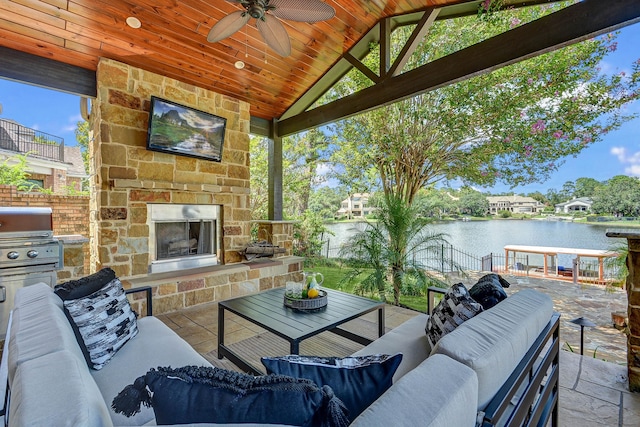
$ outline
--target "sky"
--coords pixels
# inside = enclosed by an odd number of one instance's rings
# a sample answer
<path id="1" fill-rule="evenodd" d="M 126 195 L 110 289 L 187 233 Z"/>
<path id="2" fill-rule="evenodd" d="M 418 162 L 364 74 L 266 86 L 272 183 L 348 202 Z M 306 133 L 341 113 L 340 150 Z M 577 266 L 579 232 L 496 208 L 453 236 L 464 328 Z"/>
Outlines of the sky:
<path id="1" fill-rule="evenodd" d="M 512 191 L 526 194 L 538 191 L 544 194 L 550 189 L 560 190 L 565 182 L 570 181 L 575 182 L 576 178 L 589 177 L 603 182 L 617 175 L 640 176 L 640 117 L 622 124 L 619 129 L 604 136 L 603 140 L 588 147 L 575 157 L 566 157 L 563 165 L 545 183 L 536 183 L 517 187 L 511 190 L 508 185 L 497 185 L 489 189 L 478 188 L 482 191 L 489 191 L 493 193 Z M 602 72 L 609 74 L 624 72 L 630 73 L 632 63 L 640 58 L 640 24 L 635 24 L 623 28 L 617 38 L 617 50 L 609 54 L 600 65 Z M 625 112 L 640 114 L 640 100 L 626 106 Z"/>
<path id="2" fill-rule="evenodd" d="M 518 187 L 511 190 L 508 185 L 497 185 L 491 188 L 479 188 L 479 190 L 494 193 L 512 191 L 525 194 L 537 191 L 545 193 L 550 189 L 560 190 L 565 182 L 573 181 L 581 177 L 588 177 L 603 181 L 618 175 L 640 176 L 640 117 L 626 123 L 619 129 L 606 135 L 602 141 L 592 145 L 584 150 L 576 158 L 568 157 L 558 171 L 552 175 L 550 179 L 543 183 L 536 183 Z M 74 132 L 77 123 L 80 119 L 80 97 L 11 81 L 0 78 L 0 118 L 14 120 L 24 126 L 64 138 L 65 145 L 77 145 Z M 622 29 L 617 39 L 617 50 L 607 56 L 601 66 L 602 72 L 611 73 L 630 72 L 630 66 L 636 60 L 640 59 L 640 23 Z M 640 114 L 640 100 L 627 106 L 627 112 Z"/>

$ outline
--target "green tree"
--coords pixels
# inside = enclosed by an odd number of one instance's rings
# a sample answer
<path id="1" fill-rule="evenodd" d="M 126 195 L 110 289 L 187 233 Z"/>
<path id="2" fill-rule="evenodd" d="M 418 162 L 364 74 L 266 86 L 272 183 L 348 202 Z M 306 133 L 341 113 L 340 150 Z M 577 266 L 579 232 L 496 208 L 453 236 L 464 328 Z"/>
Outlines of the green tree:
<path id="1" fill-rule="evenodd" d="M 485 216 L 489 210 L 489 203 L 485 194 L 467 187 L 461 191 L 461 195 L 458 203 L 461 213 L 478 217 Z"/>
<path id="2" fill-rule="evenodd" d="M 574 156 L 632 117 L 624 112 L 623 107 L 637 98 L 640 75 L 638 61 L 631 64 L 632 73 L 607 76 L 599 72 L 598 64 L 615 48 L 615 34 L 592 39 L 484 74 L 338 123 L 335 128 L 338 141 L 333 159 L 340 162 L 345 171 L 343 177 L 363 177 L 373 168 L 378 172 L 377 183 L 387 195 L 400 197 L 411 205 L 419 189 L 442 180 L 458 178 L 465 182 L 486 185 L 504 182 L 512 186 L 545 180 L 561 165 L 565 157 Z M 552 12 L 565 4 L 500 11 L 502 18 L 488 22 L 471 17 L 437 21 L 405 67 L 413 68 L 520 24 Z M 351 72 L 328 97 L 346 94 L 372 84 L 360 72 Z M 408 29 L 400 28 L 393 33 L 392 45 L 402 46 L 409 33 Z M 374 47 L 366 60 L 371 69 L 377 64 L 378 49 Z"/>
<path id="3" fill-rule="evenodd" d="M 438 190 L 431 188 L 429 189 L 423 189 L 419 191 L 414 203 L 421 214 L 426 217 L 441 219 L 452 214 L 457 212 L 457 206 L 456 202 L 448 190 Z"/>
<path id="4" fill-rule="evenodd" d="M 341 201 L 347 197 L 347 193 L 339 188 L 334 188 L 326 186 L 319 187 L 311 192 L 309 200 L 309 210 L 316 212 L 324 219 L 333 219 L 335 216 L 341 205 Z"/>
<path id="5" fill-rule="evenodd" d="M 575 183 L 572 181 L 566 181 L 563 185 L 561 190 L 560 193 L 564 201 L 566 201 L 576 197 L 575 194 L 576 190 Z"/>
<path id="6" fill-rule="evenodd" d="M 318 168 L 325 160 L 322 155 L 330 142 L 327 136 L 319 129 L 314 129 L 307 132 L 291 136 L 283 139 L 283 193 L 285 197 L 285 213 L 290 218 L 298 218 L 307 211 L 312 188 L 324 181 L 325 177 L 318 174 Z"/>
<path id="7" fill-rule="evenodd" d="M 618 215 L 623 216 L 640 216 L 640 178 L 618 175 L 608 180 L 601 186 L 596 188 L 593 198 L 592 211 L 602 214 Z"/>
<path id="8" fill-rule="evenodd" d="M 317 176 L 317 167 L 321 162 L 320 153 L 327 142 L 323 133 L 315 130 L 306 133 L 283 139 L 283 215 L 288 219 L 297 219 L 309 208 L 309 200 L 313 187 L 323 180 Z M 250 141 L 251 189 L 251 206 L 253 219 L 267 219 L 268 190 L 268 139 L 259 137 L 252 137 Z"/>
<path id="9" fill-rule="evenodd" d="M 250 188 L 251 186 L 250 200 L 251 218 L 255 220 L 262 220 L 267 219 L 268 199 L 268 139 L 259 137 L 253 136 L 250 139 Z"/>
<path id="10" fill-rule="evenodd" d="M 0 165 L 0 184 L 4 185 L 15 186 L 18 190 L 27 192 L 31 191 L 35 188 L 40 188 L 35 184 L 28 180 L 29 175 L 27 171 L 27 159 L 28 153 L 26 154 L 19 154 L 5 159 Z"/>
<path id="11" fill-rule="evenodd" d="M 595 193 L 596 189 L 602 185 L 600 182 L 595 179 L 586 177 L 580 177 L 575 182 L 575 190 L 574 197 L 592 197 Z"/>
<path id="12" fill-rule="evenodd" d="M 555 206 L 557 204 L 562 203 L 566 201 L 562 194 L 555 189 L 552 188 L 548 190 L 545 196 L 551 206 Z"/>
<path id="13" fill-rule="evenodd" d="M 307 210 L 297 217 L 298 221 L 294 224 L 293 247 L 293 255 L 302 256 L 309 258 L 314 257 L 319 257 L 323 243 L 321 237 L 325 231 L 328 232 L 324 224 L 324 219 L 320 216 L 318 212 Z"/>
<path id="14" fill-rule="evenodd" d="M 533 192 L 526 195 L 544 204 L 548 204 L 549 201 L 548 200 L 545 196 L 545 195 L 538 191 L 535 192 Z"/>
<path id="15" fill-rule="evenodd" d="M 81 148 L 82 157 L 85 170 L 86 173 L 89 174 L 89 122 L 82 120 L 84 121 L 78 121 L 76 125 L 75 134 L 76 140 Z"/>
<path id="16" fill-rule="evenodd" d="M 394 305 L 398 305 L 401 292 L 410 282 L 412 287 L 423 290 L 430 283 L 443 283 L 438 278 L 429 272 L 438 271 L 438 265 L 425 265 L 411 255 L 420 251 L 432 255 L 425 258 L 431 263 L 440 258 L 433 255 L 443 253 L 440 248 L 447 242 L 443 233 L 430 233 L 427 227 L 428 221 L 421 217 L 417 208 L 408 204 L 400 198 L 391 196 L 376 213 L 377 221 L 368 223 L 365 229 L 355 234 L 341 250 L 341 256 L 351 269 L 344 280 L 359 280 L 361 290 L 377 291 L 381 301 L 386 301 L 386 290 L 388 286 L 392 289 Z"/>
<path id="17" fill-rule="evenodd" d="M 294 253 L 299 255 L 310 256 L 318 253 L 321 245 L 320 236 L 326 230 L 322 224 L 323 214 L 319 211 L 309 209 L 310 199 L 313 187 L 322 182 L 323 178 L 318 176 L 317 170 L 322 161 L 321 153 L 329 142 L 326 136 L 320 130 L 315 130 L 283 139 L 283 215 L 287 219 L 300 221 L 294 226 Z M 269 142 L 266 138 L 252 137 L 250 141 L 250 162 L 251 210 L 253 219 L 266 219 L 268 203 L 268 158 Z M 339 209 L 339 200 L 334 210 Z"/>

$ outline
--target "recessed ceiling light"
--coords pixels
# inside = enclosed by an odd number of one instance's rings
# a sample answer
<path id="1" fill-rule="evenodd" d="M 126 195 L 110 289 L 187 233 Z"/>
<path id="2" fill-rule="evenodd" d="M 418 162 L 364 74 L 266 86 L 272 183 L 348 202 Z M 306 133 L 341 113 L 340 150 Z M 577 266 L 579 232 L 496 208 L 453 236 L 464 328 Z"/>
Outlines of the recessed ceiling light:
<path id="1" fill-rule="evenodd" d="M 245 67 L 245 63 L 243 61 L 239 60 L 240 61 L 236 61 L 234 65 L 235 65 L 235 68 L 239 69 L 243 69 Z"/>
<path id="2" fill-rule="evenodd" d="M 141 22 L 138 18 L 130 16 L 131 17 L 126 18 L 126 24 L 132 28 L 137 29 L 141 27 Z"/>

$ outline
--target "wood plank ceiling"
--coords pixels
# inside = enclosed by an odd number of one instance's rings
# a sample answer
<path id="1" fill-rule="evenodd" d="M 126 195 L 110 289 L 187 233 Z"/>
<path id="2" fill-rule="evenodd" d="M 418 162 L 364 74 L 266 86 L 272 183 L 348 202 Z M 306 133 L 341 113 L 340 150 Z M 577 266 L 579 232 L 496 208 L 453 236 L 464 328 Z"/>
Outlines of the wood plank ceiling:
<path id="1" fill-rule="evenodd" d="M 323 76 L 337 75 L 347 59 L 354 62 L 354 51 L 361 50 L 370 40 L 370 30 L 387 18 L 402 20 L 402 15 L 439 8 L 438 19 L 464 14 L 476 13 L 481 0 L 323 0 L 337 11 L 332 19 L 314 24 L 283 21 L 292 43 L 292 54 L 284 59 L 265 47 L 253 20 L 234 35 L 217 43 L 208 43 L 206 38 L 211 27 L 223 17 L 242 8 L 238 3 L 218 0 L 0 0 L 0 77 L 35 76 L 30 82 L 61 80 L 73 79 L 64 66 L 88 75 L 95 71 L 100 57 L 106 57 L 248 102 L 251 107 L 252 123 L 283 119 L 281 128 L 291 128 L 285 134 L 302 130 L 340 117 L 318 111 L 309 119 L 304 118 L 306 108 L 323 87 Z M 468 68 L 459 78 L 486 71 L 496 66 L 602 33 L 640 20 L 636 0 L 586 0 L 584 6 L 574 9 L 584 11 L 567 19 L 532 25 L 530 29 L 516 29 L 495 47 L 487 40 L 487 47 L 468 52 L 478 58 L 485 58 L 490 62 L 487 66 L 469 67 L 468 54 L 460 52 L 461 59 L 447 62 L 449 70 Z M 338 109 L 329 104 L 324 108 L 342 112 L 342 117 L 380 105 L 364 95 L 353 101 L 346 99 Z M 423 81 L 427 75 L 443 74 L 440 64 L 432 63 L 433 67 L 414 71 Z M 411 85 L 422 91 L 452 81 L 453 77 L 442 76 L 440 83 L 426 81 L 421 85 Z M 519 6 L 557 1 L 553 0 L 504 0 L 505 4 Z M 133 29 L 126 24 L 127 17 L 136 17 L 142 22 L 141 28 Z M 34 57 L 52 63 L 60 65 L 53 70 L 37 65 Z M 391 86 L 408 86 L 404 80 L 397 78 L 382 82 Z M 402 90 L 394 89 L 386 103 L 402 97 Z M 242 70 L 233 66 L 239 59 L 246 64 Z M 377 87 L 370 90 L 375 94 L 380 92 Z M 68 90 L 61 83 L 58 88 Z"/>
<path id="2" fill-rule="evenodd" d="M 207 43 L 206 36 L 211 27 L 223 17 L 242 8 L 236 3 L 218 0 L 0 0 L 0 46 L 46 58 L 94 71 L 100 57 L 106 57 L 249 102 L 252 116 L 269 120 L 278 118 L 372 27 L 382 18 L 422 10 L 428 7 L 471 2 L 455 0 L 324 0 L 336 9 L 335 17 L 327 21 L 312 24 L 283 21 L 292 41 L 292 54 L 284 59 L 265 47 L 253 20 L 233 36 L 218 43 Z M 138 18 L 143 25 L 138 29 L 129 28 L 125 21 L 130 16 Z M 233 65 L 240 59 L 247 65 L 239 71 Z M 474 1 L 470 7 L 473 11 L 480 1 Z"/>

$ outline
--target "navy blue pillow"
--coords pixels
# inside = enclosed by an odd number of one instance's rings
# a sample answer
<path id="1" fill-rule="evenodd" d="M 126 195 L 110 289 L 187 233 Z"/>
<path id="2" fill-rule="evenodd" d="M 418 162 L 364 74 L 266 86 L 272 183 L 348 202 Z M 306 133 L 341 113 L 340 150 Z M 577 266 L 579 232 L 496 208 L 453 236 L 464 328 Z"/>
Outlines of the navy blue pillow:
<path id="1" fill-rule="evenodd" d="M 402 359 L 402 354 L 391 355 L 376 355 L 339 358 L 290 355 L 282 357 L 263 357 L 261 360 L 266 369 L 268 374 L 288 375 L 296 378 L 307 378 L 319 385 L 327 385 L 331 387 L 335 394 L 344 404 L 348 410 L 349 420 L 353 421 L 356 417 L 382 395 L 392 384 L 392 378 Z"/>
<path id="2" fill-rule="evenodd" d="M 117 274 L 110 268 L 106 267 L 95 273 L 76 280 L 72 280 L 55 286 L 54 291 L 63 301 L 68 300 L 73 300 L 85 297 L 98 291 L 115 279 Z"/>
<path id="3" fill-rule="evenodd" d="M 168 367 L 152 369 L 118 394 L 111 405 L 114 410 L 129 417 L 140 411 L 140 403 L 153 407 L 157 425 L 203 423 L 240 423 L 281 424 L 314 427 L 346 427 L 348 423 L 343 405 L 328 386 L 320 387 L 311 381 L 279 375 L 253 376 L 214 367 L 187 366 L 175 369 Z"/>

